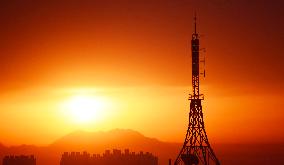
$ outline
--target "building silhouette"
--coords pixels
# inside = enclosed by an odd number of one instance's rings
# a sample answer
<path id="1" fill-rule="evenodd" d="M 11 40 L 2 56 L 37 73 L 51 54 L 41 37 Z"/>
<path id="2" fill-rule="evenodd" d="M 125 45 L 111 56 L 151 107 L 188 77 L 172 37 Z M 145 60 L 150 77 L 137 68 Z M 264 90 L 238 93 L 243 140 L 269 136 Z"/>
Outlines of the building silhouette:
<path id="1" fill-rule="evenodd" d="M 92 155 L 86 152 L 81 153 L 79 152 L 70 152 L 72 153 L 64 152 L 63 154 L 60 161 L 60 165 L 114 165 L 112 164 L 119 165 L 158 165 L 158 158 L 150 153 L 148 152 L 145 153 L 141 152 L 136 154 L 135 152 L 130 152 L 127 148 L 122 154 L 121 150 L 113 149 L 113 150 L 112 154 L 110 150 L 106 150 L 102 155 L 98 154 L 92 154 Z"/>
<path id="2" fill-rule="evenodd" d="M 17 156 L 15 155 L 11 155 L 9 156 L 5 156 L 3 159 L 2 165 L 36 165 L 36 160 L 34 156 L 34 155 L 29 156 L 21 155 Z"/>

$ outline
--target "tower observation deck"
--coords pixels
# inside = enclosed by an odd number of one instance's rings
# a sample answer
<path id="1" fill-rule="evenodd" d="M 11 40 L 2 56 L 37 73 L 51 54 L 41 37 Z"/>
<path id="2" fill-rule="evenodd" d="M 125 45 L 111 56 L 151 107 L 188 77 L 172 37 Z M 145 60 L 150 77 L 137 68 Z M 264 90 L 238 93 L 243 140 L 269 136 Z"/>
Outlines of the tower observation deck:
<path id="1" fill-rule="evenodd" d="M 189 121 L 188 127 L 183 145 L 173 165 L 199 165 L 199 164 L 203 165 L 207 165 L 211 164 L 220 165 L 220 163 L 211 147 L 205 130 L 201 101 L 204 100 L 204 95 L 200 93 L 200 83 L 199 79 L 201 74 L 200 71 L 199 40 L 199 36 L 197 30 L 196 15 L 194 18 L 194 32 L 192 35 L 191 43 L 192 59 L 192 93 L 189 98 L 190 101 Z"/>

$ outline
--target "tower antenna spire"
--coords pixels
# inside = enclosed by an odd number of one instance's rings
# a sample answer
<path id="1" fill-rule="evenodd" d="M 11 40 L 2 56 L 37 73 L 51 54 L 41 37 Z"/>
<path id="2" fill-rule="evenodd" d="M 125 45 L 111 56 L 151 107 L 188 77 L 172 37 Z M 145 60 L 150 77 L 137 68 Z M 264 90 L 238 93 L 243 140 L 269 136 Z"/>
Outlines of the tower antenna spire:
<path id="1" fill-rule="evenodd" d="M 197 34 L 197 16 L 195 11 L 194 18 L 194 34 Z"/>

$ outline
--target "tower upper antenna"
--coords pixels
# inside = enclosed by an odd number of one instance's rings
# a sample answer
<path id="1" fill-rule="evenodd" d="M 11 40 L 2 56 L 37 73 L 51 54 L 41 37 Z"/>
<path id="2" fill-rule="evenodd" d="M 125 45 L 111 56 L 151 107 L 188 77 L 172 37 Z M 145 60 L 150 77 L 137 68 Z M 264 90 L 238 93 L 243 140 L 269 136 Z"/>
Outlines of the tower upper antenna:
<path id="1" fill-rule="evenodd" d="M 196 13 L 195 11 L 194 18 L 194 34 L 197 34 L 197 18 Z"/>

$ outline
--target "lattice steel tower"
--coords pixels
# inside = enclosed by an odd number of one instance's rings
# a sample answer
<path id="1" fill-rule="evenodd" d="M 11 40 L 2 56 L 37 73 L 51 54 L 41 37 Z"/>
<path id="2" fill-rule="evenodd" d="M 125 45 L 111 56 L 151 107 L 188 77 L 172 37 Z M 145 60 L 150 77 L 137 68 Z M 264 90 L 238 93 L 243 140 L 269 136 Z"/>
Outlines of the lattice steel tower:
<path id="1" fill-rule="evenodd" d="M 213 164 L 220 165 L 220 164 L 209 143 L 205 129 L 202 109 L 201 100 L 204 100 L 204 95 L 200 94 L 199 85 L 200 84 L 199 79 L 200 75 L 206 73 L 200 73 L 199 62 L 200 62 L 199 51 L 199 38 L 198 34 L 196 30 L 196 15 L 194 18 L 194 32 L 192 35 L 191 45 L 192 55 L 192 80 L 193 94 L 190 94 L 189 100 L 190 100 L 189 124 L 188 127 L 184 143 L 181 150 L 174 163 L 174 165 L 184 164 L 185 165 L 195 165 L 199 164 L 206 165 Z"/>

